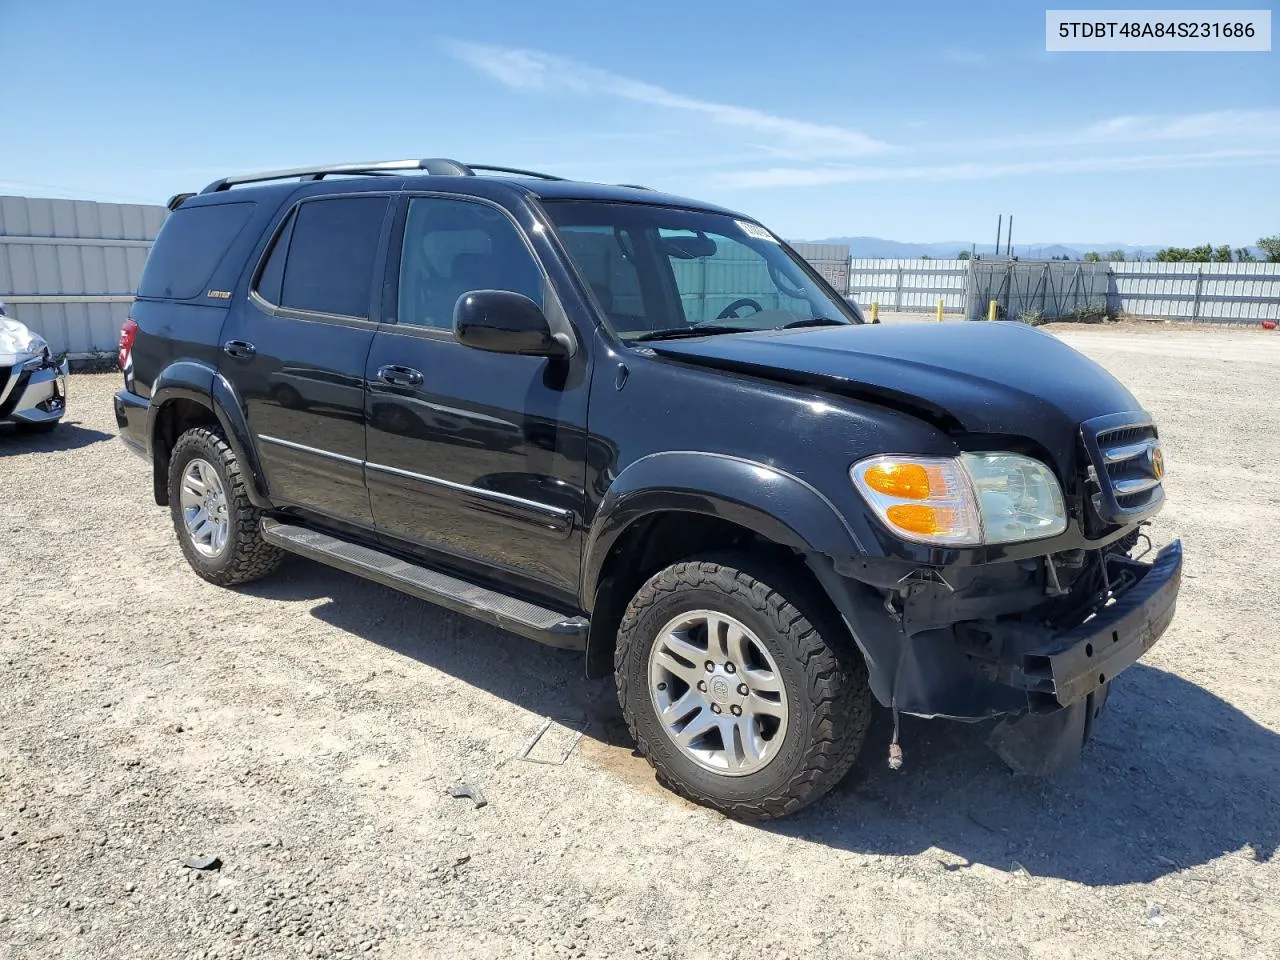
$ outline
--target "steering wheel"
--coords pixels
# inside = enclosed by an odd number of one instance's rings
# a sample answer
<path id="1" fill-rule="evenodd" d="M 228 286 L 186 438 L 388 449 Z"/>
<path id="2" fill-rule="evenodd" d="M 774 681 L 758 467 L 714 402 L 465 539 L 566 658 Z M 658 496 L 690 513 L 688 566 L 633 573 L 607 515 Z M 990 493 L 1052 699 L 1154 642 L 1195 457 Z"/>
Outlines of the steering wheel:
<path id="1" fill-rule="evenodd" d="M 717 316 L 715 320 L 721 320 L 733 318 L 739 319 L 737 311 L 743 307 L 753 307 L 755 313 L 763 312 L 763 308 L 756 300 L 744 297 L 734 301 L 724 308 Z"/>

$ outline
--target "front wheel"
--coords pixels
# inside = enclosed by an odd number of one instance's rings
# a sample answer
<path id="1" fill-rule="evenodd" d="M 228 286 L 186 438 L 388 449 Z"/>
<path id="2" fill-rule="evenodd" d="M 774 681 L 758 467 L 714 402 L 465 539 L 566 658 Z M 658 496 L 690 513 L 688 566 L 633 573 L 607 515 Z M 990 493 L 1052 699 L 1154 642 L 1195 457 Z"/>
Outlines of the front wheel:
<path id="1" fill-rule="evenodd" d="M 623 712 L 641 753 L 649 760 L 662 784 L 687 798 L 743 820 L 764 820 L 790 814 L 823 795 L 843 777 L 858 755 L 870 722 L 871 700 L 865 665 L 839 622 L 803 580 L 787 569 L 757 563 L 741 555 L 720 555 L 673 565 L 653 576 L 632 599 L 620 624 L 615 660 L 615 677 Z"/>

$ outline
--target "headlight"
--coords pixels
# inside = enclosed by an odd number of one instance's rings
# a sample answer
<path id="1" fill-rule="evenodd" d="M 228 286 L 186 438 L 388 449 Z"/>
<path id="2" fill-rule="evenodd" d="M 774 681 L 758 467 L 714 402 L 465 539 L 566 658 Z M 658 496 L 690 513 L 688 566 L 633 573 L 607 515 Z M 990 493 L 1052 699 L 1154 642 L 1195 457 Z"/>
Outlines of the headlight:
<path id="1" fill-rule="evenodd" d="M 973 546 L 1038 539 L 1058 534 L 1066 530 L 1066 513 L 1061 488 L 1049 468 L 1036 459 L 1012 453 L 965 453 L 956 458 L 933 458 L 902 456 L 877 456 L 858 462 L 849 471 L 856 487 L 882 521 L 905 539 L 938 545 Z"/>
<path id="2" fill-rule="evenodd" d="M 41 336 L 33 333 L 29 341 L 26 346 L 26 351 L 32 354 L 43 355 L 47 353 L 49 348 L 48 342 Z"/>

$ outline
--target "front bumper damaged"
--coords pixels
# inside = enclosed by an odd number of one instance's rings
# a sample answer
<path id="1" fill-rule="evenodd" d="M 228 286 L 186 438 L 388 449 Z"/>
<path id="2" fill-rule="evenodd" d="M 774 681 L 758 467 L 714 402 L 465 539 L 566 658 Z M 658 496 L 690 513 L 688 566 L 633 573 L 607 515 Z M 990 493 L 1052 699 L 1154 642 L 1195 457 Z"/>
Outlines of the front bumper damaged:
<path id="1" fill-rule="evenodd" d="M 65 358 L 59 362 L 45 356 L 38 356 L 18 363 L 8 369 L 0 368 L 0 421 L 35 424 L 57 421 L 65 414 L 69 365 Z"/>
<path id="2" fill-rule="evenodd" d="M 1054 706 L 1069 707 L 1107 684 L 1114 676 L 1138 660 L 1161 636 L 1173 618 L 1181 578 L 1182 550 L 1178 540 L 1163 548 L 1151 564 L 1115 556 L 1108 560 L 1108 574 L 1113 583 L 1123 576 L 1129 587 L 1074 626 L 1056 631 L 1019 622 L 971 622 L 957 628 L 963 637 L 979 637 L 983 646 L 996 651 L 996 660 L 980 664 L 983 673 L 998 682 L 1029 693 L 1032 704 L 1051 710 Z"/>
<path id="3" fill-rule="evenodd" d="M 1025 650 L 996 666 L 997 679 L 1027 693 L 1032 707 L 1025 713 L 1006 718 L 992 732 L 989 743 L 1014 772 L 1031 775 L 1048 775 L 1073 764 L 1090 737 L 1109 694 L 1111 681 L 1118 673 L 1135 663 L 1161 636 L 1173 618 L 1181 578 L 1182 556 L 1180 541 L 1163 548 L 1150 566 L 1124 559 L 1111 560 L 1140 578 L 1127 591 L 1072 629 L 1052 635 L 1007 638 L 1015 647 Z"/>
<path id="4" fill-rule="evenodd" d="M 1182 548 L 1175 540 L 1148 563 L 1115 553 L 1106 557 L 1101 572 L 1095 568 L 1099 589 L 1079 598 L 1080 607 L 1050 625 L 1038 614 L 1046 605 L 1046 584 L 1040 575 L 1020 564 L 941 570 L 936 575 L 903 577 L 887 598 L 883 583 L 899 571 L 877 571 L 873 565 L 812 565 L 848 625 L 867 661 L 872 689 L 880 703 L 902 713 L 972 721 L 1001 718 L 991 742 L 1003 759 L 1018 772 L 1045 774 L 1069 765 L 1080 753 L 1109 694 L 1112 680 L 1149 650 L 1171 623 L 1181 582 Z"/>

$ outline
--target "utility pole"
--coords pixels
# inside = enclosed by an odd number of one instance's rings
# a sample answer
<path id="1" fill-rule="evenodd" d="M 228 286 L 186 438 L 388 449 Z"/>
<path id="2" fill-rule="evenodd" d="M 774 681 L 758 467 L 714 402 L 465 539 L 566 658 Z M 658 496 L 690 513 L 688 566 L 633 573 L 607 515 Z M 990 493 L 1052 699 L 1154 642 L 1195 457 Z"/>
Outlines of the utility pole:
<path id="1" fill-rule="evenodd" d="M 999 215 L 998 219 L 997 238 L 994 254 L 998 257 L 1001 243 L 1003 226 L 1003 215 Z"/>
<path id="2" fill-rule="evenodd" d="M 1007 235 L 1006 256 L 1011 257 L 1012 241 L 1012 232 L 1013 216 L 1011 213 L 1009 220 L 1008 234 Z"/>

